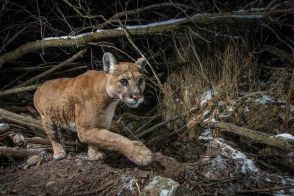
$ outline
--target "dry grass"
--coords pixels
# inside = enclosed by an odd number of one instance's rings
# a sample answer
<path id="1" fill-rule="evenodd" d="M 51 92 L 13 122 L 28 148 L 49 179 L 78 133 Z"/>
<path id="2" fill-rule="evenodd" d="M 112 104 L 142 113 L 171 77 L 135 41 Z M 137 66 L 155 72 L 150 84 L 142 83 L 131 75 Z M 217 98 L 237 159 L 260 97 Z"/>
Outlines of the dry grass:
<path id="1" fill-rule="evenodd" d="M 221 66 L 221 77 L 218 83 L 225 95 L 227 100 L 229 101 L 237 96 L 238 96 L 240 89 L 246 91 L 250 91 L 254 87 L 255 81 L 256 72 L 257 67 L 253 60 L 254 51 L 248 52 L 246 48 L 240 49 L 232 45 L 228 45 L 224 52 L 220 52 L 219 57 L 219 62 Z"/>
<path id="2" fill-rule="evenodd" d="M 164 85 L 165 95 L 161 107 L 161 113 L 165 119 L 169 119 L 177 115 L 183 116 L 181 120 L 173 124 L 176 127 L 169 127 L 172 128 L 178 128 L 186 124 L 194 118 L 198 118 L 195 122 L 204 118 L 202 114 L 204 110 L 209 110 L 211 115 L 220 100 L 229 101 L 237 97 L 240 91 L 249 91 L 254 88 L 256 73 L 258 72 L 256 64 L 254 61 L 254 51 L 242 46 L 229 44 L 222 52 L 221 49 L 217 49 L 211 53 L 204 54 L 197 46 L 194 42 L 188 39 L 180 43 L 176 50 L 178 58 L 178 63 L 181 68 L 170 73 Z M 209 104 L 204 106 L 200 106 L 200 100 L 202 93 L 206 91 L 210 89 L 214 92 L 215 96 Z M 190 112 L 193 107 L 194 113 Z"/>
<path id="3" fill-rule="evenodd" d="M 285 70 L 272 70 L 270 73 L 270 77 L 268 81 L 267 81 L 269 84 L 269 91 L 268 89 L 269 94 L 270 94 L 275 97 L 279 97 L 286 98 L 288 90 L 289 90 L 289 83 L 291 75 L 291 74 L 289 71 Z"/>

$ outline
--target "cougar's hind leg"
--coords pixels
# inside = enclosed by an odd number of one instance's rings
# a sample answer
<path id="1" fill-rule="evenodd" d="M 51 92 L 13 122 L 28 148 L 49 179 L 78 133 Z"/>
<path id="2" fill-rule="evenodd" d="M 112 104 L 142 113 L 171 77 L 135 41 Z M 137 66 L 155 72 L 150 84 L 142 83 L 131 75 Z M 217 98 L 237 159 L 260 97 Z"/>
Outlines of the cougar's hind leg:
<path id="1" fill-rule="evenodd" d="M 48 137 L 51 142 L 53 149 L 54 154 L 53 157 L 56 160 L 62 159 L 66 157 L 66 154 L 64 148 L 60 143 L 58 139 L 57 128 L 54 128 L 54 125 L 51 119 L 47 118 L 42 116 L 42 123 L 46 133 L 47 133 Z"/>
<path id="2" fill-rule="evenodd" d="M 88 159 L 92 161 L 104 159 L 105 157 L 105 153 L 104 153 L 100 151 L 99 150 L 96 146 L 92 145 L 89 145 L 88 148 Z"/>

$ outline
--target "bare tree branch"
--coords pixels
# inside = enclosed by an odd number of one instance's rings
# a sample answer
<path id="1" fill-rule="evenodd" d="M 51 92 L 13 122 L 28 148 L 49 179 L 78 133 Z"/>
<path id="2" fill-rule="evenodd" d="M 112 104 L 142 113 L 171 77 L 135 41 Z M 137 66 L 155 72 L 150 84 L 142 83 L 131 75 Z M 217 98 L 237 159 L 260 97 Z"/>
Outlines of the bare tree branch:
<path id="1" fill-rule="evenodd" d="M 282 10 L 272 10 L 274 11 L 262 12 L 242 12 L 234 13 L 218 14 L 210 13 L 196 14 L 188 18 L 184 18 L 176 20 L 170 20 L 163 22 L 156 23 L 152 23 L 148 25 L 132 26 L 126 26 L 126 27 L 131 35 L 143 35 L 160 33 L 175 30 L 182 28 L 182 25 L 192 22 L 196 24 L 210 25 L 215 24 L 229 24 L 233 25 L 248 24 L 255 24 L 269 19 L 269 17 L 282 12 Z M 71 47 L 75 46 L 77 47 L 89 44 L 88 43 L 107 38 L 119 37 L 125 34 L 124 30 L 121 28 L 117 28 L 115 29 L 103 30 L 99 30 L 96 32 L 87 33 L 76 36 L 65 36 L 58 38 L 46 38 L 42 40 L 39 40 L 25 44 L 12 51 L 0 56 L 0 66 L 5 63 L 7 63 L 19 58 L 28 53 L 42 49 L 53 47 Z M 287 9 L 285 10 L 291 13 L 294 9 Z"/>

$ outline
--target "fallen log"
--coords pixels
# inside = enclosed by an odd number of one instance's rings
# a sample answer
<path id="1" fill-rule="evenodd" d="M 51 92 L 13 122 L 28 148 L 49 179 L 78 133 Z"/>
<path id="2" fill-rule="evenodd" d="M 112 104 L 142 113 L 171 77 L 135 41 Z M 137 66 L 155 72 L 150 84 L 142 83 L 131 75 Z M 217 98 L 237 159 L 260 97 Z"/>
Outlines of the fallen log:
<path id="1" fill-rule="evenodd" d="M 43 152 L 45 152 L 45 149 L 25 149 L 15 148 L 5 147 L 1 146 L 0 149 L 0 156 L 8 156 L 20 158 L 25 158 L 33 155 L 40 154 Z"/>
<path id="2" fill-rule="evenodd" d="M 51 143 L 49 139 L 37 138 L 25 138 L 25 141 L 29 143 L 35 144 L 50 145 L 51 145 Z M 81 143 L 77 142 L 70 141 L 66 141 L 62 143 L 67 146 L 71 146 L 79 148 L 83 148 L 84 147 Z"/>
<path id="3" fill-rule="evenodd" d="M 267 51 L 272 54 L 280 58 L 281 60 L 289 63 L 293 66 L 294 66 L 294 57 L 293 55 L 282 50 L 278 48 L 270 46 L 268 46 L 266 47 L 266 51 Z"/>
<path id="4" fill-rule="evenodd" d="M 261 23 L 269 19 L 274 16 L 287 13 L 292 14 L 294 9 L 283 9 L 279 10 L 273 10 L 254 12 L 243 12 L 221 13 L 199 13 L 192 16 L 178 19 L 173 19 L 165 21 L 152 23 L 147 25 L 126 26 L 126 28 L 131 35 L 144 35 L 153 34 L 171 31 L 181 29 L 183 25 L 190 23 L 200 24 L 204 25 L 221 24 L 229 24 L 233 25 L 248 24 L 252 24 Z M 28 53 L 42 49 L 53 47 L 70 47 L 74 46 L 76 47 L 83 46 L 96 41 L 107 38 L 120 37 L 126 34 L 122 28 L 115 28 L 117 29 L 98 30 L 95 32 L 91 32 L 82 34 L 75 36 L 67 36 L 47 38 L 27 43 L 1 56 L 0 57 L 0 67 L 5 63 L 7 63 L 17 59 Z"/>
<path id="5" fill-rule="evenodd" d="M 22 87 L 18 87 L 6 90 L 0 92 L 0 97 L 3 96 L 9 95 L 11 94 L 15 94 L 23 92 L 32 91 L 36 90 L 40 85 L 41 84 L 36 84 L 34 85 L 26 86 L 22 85 Z"/>
<path id="6" fill-rule="evenodd" d="M 209 126 L 220 129 L 224 131 L 236 134 L 250 139 L 256 142 L 265 144 L 271 146 L 277 147 L 283 149 L 283 150 L 294 151 L 294 140 L 288 140 L 279 138 L 274 135 L 268 134 L 261 132 L 256 131 L 246 128 L 234 125 L 234 124 L 223 122 L 218 122 L 220 121 L 216 122 L 209 122 L 202 125 L 206 126 L 209 125 Z"/>
<path id="7" fill-rule="evenodd" d="M 40 130 L 43 130 L 43 128 L 40 121 L 23 115 L 17 114 L 14 113 L 0 108 L 0 117 L 8 121 L 13 122 L 18 124 L 36 128 Z"/>

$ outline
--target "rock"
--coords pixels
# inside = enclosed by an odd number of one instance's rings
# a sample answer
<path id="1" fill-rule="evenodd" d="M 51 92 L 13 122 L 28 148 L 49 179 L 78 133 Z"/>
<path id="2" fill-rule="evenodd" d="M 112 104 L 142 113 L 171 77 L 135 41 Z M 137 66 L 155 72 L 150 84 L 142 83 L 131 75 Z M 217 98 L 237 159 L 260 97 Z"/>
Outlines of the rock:
<path id="1" fill-rule="evenodd" d="M 56 181 L 48 181 L 45 186 L 48 187 L 50 187 L 56 184 Z"/>
<path id="2" fill-rule="evenodd" d="M 155 176 L 153 180 L 144 188 L 143 193 L 142 195 L 147 196 L 152 196 L 156 195 L 165 196 L 174 196 L 179 186 L 179 183 L 178 183 L 173 180 L 169 178 L 164 178 L 159 176 Z"/>
<path id="3" fill-rule="evenodd" d="M 0 123 L 0 131 L 4 131 L 10 129 L 10 128 L 9 124 L 4 123 Z"/>
<path id="4" fill-rule="evenodd" d="M 39 155 L 34 155 L 30 157 L 27 161 L 27 165 L 32 166 L 38 164 L 42 159 L 43 158 Z"/>
<path id="5" fill-rule="evenodd" d="M 19 133 L 15 134 L 13 137 L 13 141 L 15 145 L 24 145 L 26 142 L 24 137 L 23 134 Z"/>

